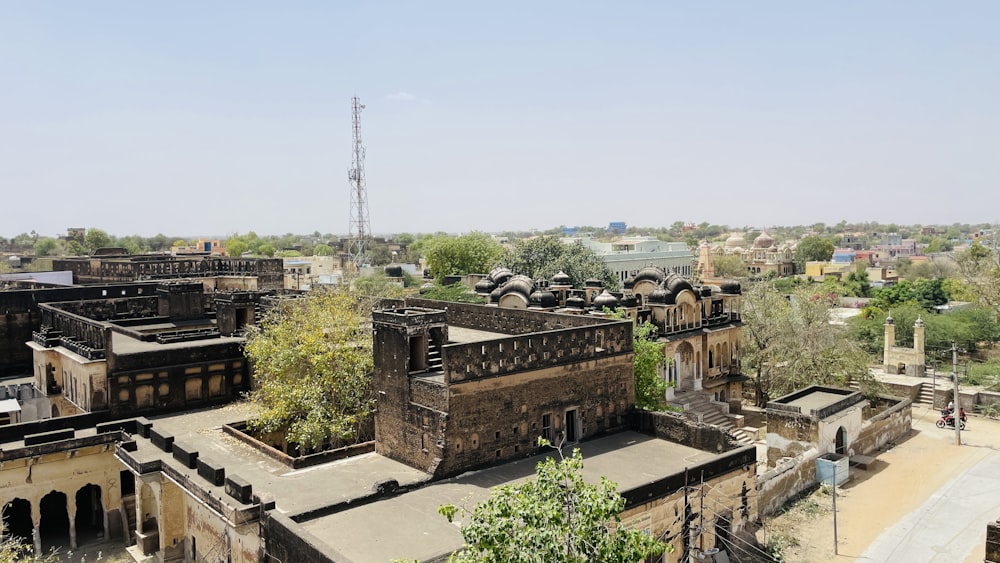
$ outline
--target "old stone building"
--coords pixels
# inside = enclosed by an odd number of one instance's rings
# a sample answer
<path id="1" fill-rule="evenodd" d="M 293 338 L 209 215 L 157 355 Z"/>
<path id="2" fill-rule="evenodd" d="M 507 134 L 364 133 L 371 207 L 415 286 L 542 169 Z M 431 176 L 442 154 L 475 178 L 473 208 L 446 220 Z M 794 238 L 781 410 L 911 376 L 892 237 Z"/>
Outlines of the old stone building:
<path id="1" fill-rule="evenodd" d="M 219 289 L 230 289 L 235 283 L 238 289 L 280 290 L 284 287 L 283 261 L 279 258 L 247 258 L 204 255 L 192 256 L 146 255 L 125 255 L 85 257 L 67 257 L 53 260 L 53 270 L 73 272 L 75 283 L 83 285 L 159 280 L 205 278 L 207 288 L 216 286 L 207 279 L 220 278 Z M 253 278 L 248 280 L 234 278 Z"/>
<path id="2" fill-rule="evenodd" d="M 701 279 L 712 282 L 717 281 L 714 269 L 714 259 L 723 256 L 737 256 L 746 267 L 748 275 L 757 276 L 771 274 L 781 277 L 789 276 L 795 274 L 794 255 L 795 243 L 779 243 L 765 232 L 761 232 L 750 244 L 745 240 L 743 232 L 732 233 L 723 245 L 713 245 L 705 240 L 699 247 L 698 267 Z"/>
<path id="3" fill-rule="evenodd" d="M 694 285 L 684 276 L 648 265 L 625 280 L 623 292 L 614 294 L 606 291 L 597 280 L 586 281 L 582 290 L 576 290 L 568 276 L 559 273 L 550 280 L 532 280 L 527 276 L 515 275 L 505 268 L 497 268 L 476 284 L 476 291 L 498 307 L 556 312 L 591 318 L 605 317 L 605 309 L 619 309 L 636 322 L 650 322 L 656 327 L 657 342 L 662 342 L 665 361 L 661 367 L 661 373 L 668 386 L 667 399 L 703 420 L 732 430 L 749 444 L 754 429 L 742 430 L 743 420 L 740 414 L 743 376 L 741 369 L 742 326 L 741 311 L 742 289 L 738 282 L 726 279 L 717 285 Z"/>
<path id="4" fill-rule="evenodd" d="M 632 321 L 595 317 L 545 314 L 476 305 L 408 299 L 397 307 L 374 312 L 375 383 L 379 393 L 376 441 L 382 454 L 438 476 L 451 475 L 473 468 L 535 454 L 538 436 L 554 441 L 561 437 L 572 443 L 625 427 L 626 415 L 634 404 L 634 382 L 632 376 Z"/>
<path id="5" fill-rule="evenodd" d="M 0 428 L 0 500 L 17 507 L 9 519 L 13 531 L 42 547 L 100 541 L 124 542 L 159 560 L 212 561 L 383 561 L 395 558 L 441 561 L 462 543 L 459 529 L 436 513 L 440 503 L 483 499 L 491 486 L 519 480 L 532 473 L 539 436 L 579 443 L 585 454 L 587 479 L 609 476 L 627 499 L 623 521 L 669 541 L 678 549 L 665 562 L 712 549 L 729 550 L 751 530 L 757 514 L 755 449 L 736 446 L 726 431 L 670 413 L 633 413 L 632 322 L 596 315 L 566 314 L 410 299 L 389 304 L 372 315 L 378 397 L 376 441 L 322 454 L 316 460 L 290 459 L 238 431 L 253 410 L 243 405 L 106 422 L 106 410 Z M 183 287 L 157 292 L 156 303 L 193 314 L 196 301 Z M 686 493 L 703 492 L 704 503 L 694 504 Z"/>
<path id="6" fill-rule="evenodd" d="M 241 349 L 243 340 L 239 333 L 243 326 L 254 321 L 259 292 L 245 292 L 205 295 L 201 282 L 170 282 L 148 287 L 121 289 L 121 295 L 83 301 L 71 301 L 40 304 L 40 324 L 27 345 L 32 351 L 35 386 L 50 398 L 52 417 L 108 410 L 113 417 L 168 410 L 177 410 L 228 402 L 249 388 L 249 370 Z M 209 310 L 214 302 L 217 306 L 215 311 Z"/>

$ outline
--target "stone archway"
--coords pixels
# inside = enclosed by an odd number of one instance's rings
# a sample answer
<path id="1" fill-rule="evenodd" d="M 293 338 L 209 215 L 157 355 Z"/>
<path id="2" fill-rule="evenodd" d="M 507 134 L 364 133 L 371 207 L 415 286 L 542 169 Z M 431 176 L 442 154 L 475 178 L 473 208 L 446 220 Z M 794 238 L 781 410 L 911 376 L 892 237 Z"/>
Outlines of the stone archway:
<path id="1" fill-rule="evenodd" d="M 34 528 L 32 518 L 30 501 L 20 498 L 16 498 L 3 507 L 4 537 L 16 538 L 22 543 L 29 545 L 33 545 L 33 532 Z"/>
<path id="2" fill-rule="evenodd" d="M 690 390 L 695 388 L 695 380 L 697 376 L 697 368 L 693 346 L 688 342 L 682 342 L 677 348 L 675 354 L 675 362 L 677 377 L 677 386 L 679 390 Z"/>
<path id="3" fill-rule="evenodd" d="M 70 521 L 67 504 L 67 495 L 59 491 L 52 491 L 40 500 L 40 516 L 39 533 L 43 549 L 56 546 L 70 546 Z"/>
<path id="4" fill-rule="evenodd" d="M 76 491 L 76 512 L 74 520 L 76 535 L 78 544 L 90 543 L 95 540 L 103 540 L 105 536 L 105 518 L 100 486 L 93 484 L 89 484 Z"/>
<path id="5" fill-rule="evenodd" d="M 835 453 L 843 455 L 847 453 L 847 430 L 842 426 L 838 428 L 835 439 Z"/>

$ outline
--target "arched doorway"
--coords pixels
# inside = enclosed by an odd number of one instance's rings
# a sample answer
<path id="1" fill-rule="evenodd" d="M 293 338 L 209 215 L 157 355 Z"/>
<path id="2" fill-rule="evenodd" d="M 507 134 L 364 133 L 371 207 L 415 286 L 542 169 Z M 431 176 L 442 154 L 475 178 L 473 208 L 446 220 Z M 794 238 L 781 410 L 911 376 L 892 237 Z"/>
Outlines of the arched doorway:
<path id="1" fill-rule="evenodd" d="M 695 361 L 694 350 L 691 344 L 687 342 L 683 342 L 678 347 L 675 353 L 675 363 L 677 371 L 677 386 L 679 390 L 689 390 L 695 387 L 696 368 Z"/>
<path id="2" fill-rule="evenodd" d="M 847 433 L 845 428 L 841 426 L 838 428 L 835 439 L 835 453 L 843 455 L 847 453 Z"/>
<path id="3" fill-rule="evenodd" d="M 69 531 L 69 517 L 67 509 L 67 494 L 57 491 L 52 491 L 40 500 L 40 512 L 41 518 L 39 528 L 43 549 L 53 546 L 69 546 L 70 542 Z"/>
<path id="4" fill-rule="evenodd" d="M 3 515 L 4 533 L 5 537 L 17 538 L 21 542 L 30 545 L 33 543 L 33 525 L 31 513 L 31 506 L 30 502 L 24 499 L 16 498 L 3 508 Z"/>
<path id="5" fill-rule="evenodd" d="M 76 491 L 76 512 L 74 520 L 78 544 L 82 545 L 95 540 L 100 540 L 104 538 L 104 513 L 101 495 L 101 488 L 97 485 L 89 484 Z"/>

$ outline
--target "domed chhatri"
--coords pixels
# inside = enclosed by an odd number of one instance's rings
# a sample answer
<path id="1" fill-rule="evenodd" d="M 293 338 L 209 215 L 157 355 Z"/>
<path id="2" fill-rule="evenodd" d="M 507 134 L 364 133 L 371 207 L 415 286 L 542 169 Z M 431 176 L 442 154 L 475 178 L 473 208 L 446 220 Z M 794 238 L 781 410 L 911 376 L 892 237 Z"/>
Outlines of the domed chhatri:
<path id="1" fill-rule="evenodd" d="M 485 278 L 476 283 L 475 288 L 475 292 L 478 294 L 488 294 L 494 290 L 497 286 L 495 282 L 488 278 Z"/>
<path id="2" fill-rule="evenodd" d="M 735 232 L 730 235 L 726 240 L 724 245 L 726 249 L 730 249 L 741 248 L 746 246 L 746 242 L 743 233 Z"/>
<path id="3" fill-rule="evenodd" d="M 663 288 L 659 287 L 649 294 L 647 301 L 652 304 L 667 304 L 668 299 L 671 297 L 670 292 Z"/>
<path id="4" fill-rule="evenodd" d="M 737 295 L 741 294 L 741 285 L 737 280 L 728 279 L 720 283 L 720 289 L 721 293 L 729 295 Z"/>
<path id="5" fill-rule="evenodd" d="M 558 305 L 558 301 L 553 293 L 544 289 L 536 289 L 529 297 L 529 306 L 548 308 L 555 307 Z"/>
<path id="6" fill-rule="evenodd" d="M 569 275 L 562 271 L 560 271 L 553 276 L 552 275 L 551 282 L 554 285 L 571 285 L 572 281 Z"/>
<path id="7" fill-rule="evenodd" d="M 753 244 L 753 248 L 758 249 L 768 249 L 774 246 L 775 240 L 763 230 L 760 235 L 756 237 Z"/>
<path id="8" fill-rule="evenodd" d="M 617 308 L 620 304 L 619 299 L 612 295 L 605 289 L 602 293 L 593 299 L 593 304 L 595 308 L 600 309 L 607 308 L 612 309 Z"/>

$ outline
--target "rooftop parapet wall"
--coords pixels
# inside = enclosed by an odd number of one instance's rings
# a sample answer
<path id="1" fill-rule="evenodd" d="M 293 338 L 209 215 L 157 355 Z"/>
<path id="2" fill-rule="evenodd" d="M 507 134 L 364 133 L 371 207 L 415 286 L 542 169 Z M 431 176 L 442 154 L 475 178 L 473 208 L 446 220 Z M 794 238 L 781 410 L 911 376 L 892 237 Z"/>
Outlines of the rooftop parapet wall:
<path id="1" fill-rule="evenodd" d="M 806 415 L 818 419 L 822 419 L 864 401 L 865 397 L 858 391 L 828 387 L 814 385 L 791 393 L 768 402 L 766 406 L 767 410 L 780 411 L 785 413 L 802 414 L 802 406 L 789 404 L 815 393 L 823 393 L 833 395 L 840 395 L 844 397 L 834 402 L 825 404 L 819 408 L 811 409 Z"/>
<path id="2" fill-rule="evenodd" d="M 446 381 L 452 383 L 568 364 L 625 354 L 632 353 L 632 320 L 626 320 L 581 328 L 570 328 L 470 343 L 450 344 L 442 347 L 442 358 Z"/>
<path id="3" fill-rule="evenodd" d="M 447 313 L 447 322 L 451 325 L 504 334 L 516 335 L 557 329 L 612 324 L 620 322 L 616 319 L 582 315 L 569 315 L 528 310 L 521 310 L 472 304 L 439 301 L 415 298 L 406 298 L 406 305 L 434 309 L 444 309 Z"/>
<path id="4" fill-rule="evenodd" d="M 420 327 L 430 325 L 443 324 L 447 322 L 447 313 L 439 308 L 412 307 L 386 309 L 373 311 L 372 318 L 374 323 L 388 324 L 405 327 Z"/>
<path id="5" fill-rule="evenodd" d="M 126 284 L 102 286 L 0 291 L 0 322 L 0 376 L 8 371 L 19 376 L 30 368 L 32 361 L 32 350 L 24 343 L 33 339 L 31 334 L 41 328 L 39 305 L 45 303 L 102 299 L 112 296 L 119 296 L 133 297 L 143 295 L 153 295 L 155 291 L 155 284 L 132 283 Z"/>
<path id="6" fill-rule="evenodd" d="M 152 294 L 148 296 L 105 298 L 101 299 L 82 301 L 66 301 L 47 304 L 47 308 L 56 309 L 91 319 L 95 321 L 109 321 L 113 319 L 142 318 L 157 315 L 158 298 Z M 50 324 L 45 321 L 44 311 L 42 324 Z"/>
<path id="7" fill-rule="evenodd" d="M 75 348 L 72 343 L 78 343 L 95 352 L 92 354 L 83 354 L 92 359 L 99 359 L 98 356 L 102 357 L 107 349 L 108 335 L 111 329 L 105 324 L 83 316 L 71 313 L 49 304 L 41 304 L 39 307 L 41 312 L 42 324 L 62 334 L 62 345 L 78 353 L 83 353 Z"/>
<path id="8" fill-rule="evenodd" d="M 735 470 L 748 468 L 757 464 L 755 446 L 744 446 L 726 453 L 714 459 L 690 467 L 685 470 L 652 482 L 621 492 L 626 501 L 625 509 L 644 503 L 656 498 L 666 497 L 676 492 L 686 486 L 696 486 L 703 480 L 707 481 L 719 476 L 725 475 Z"/>

